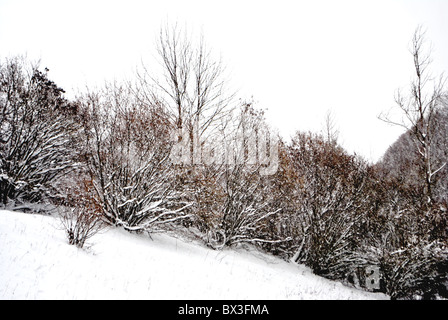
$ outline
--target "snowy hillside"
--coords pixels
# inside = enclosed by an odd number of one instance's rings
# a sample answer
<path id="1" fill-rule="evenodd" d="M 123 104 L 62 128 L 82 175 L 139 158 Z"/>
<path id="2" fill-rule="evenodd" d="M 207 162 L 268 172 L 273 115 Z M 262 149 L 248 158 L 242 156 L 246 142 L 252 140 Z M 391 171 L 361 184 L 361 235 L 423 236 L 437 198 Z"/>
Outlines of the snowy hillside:
<path id="1" fill-rule="evenodd" d="M 346 287 L 337 282 L 330 281 L 314 275 L 307 269 L 255 251 L 233 250 L 214 251 L 199 244 L 183 241 L 164 235 L 155 235 L 150 239 L 145 235 L 136 235 L 117 229 L 111 229 L 93 237 L 90 249 L 81 249 L 68 245 L 64 232 L 59 226 L 59 220 L 53 217 L 6 211 L 0 211 L 0 299 L 267 299 L 383 299 L 388 298 L 381 294 L 372 294 Z"/>

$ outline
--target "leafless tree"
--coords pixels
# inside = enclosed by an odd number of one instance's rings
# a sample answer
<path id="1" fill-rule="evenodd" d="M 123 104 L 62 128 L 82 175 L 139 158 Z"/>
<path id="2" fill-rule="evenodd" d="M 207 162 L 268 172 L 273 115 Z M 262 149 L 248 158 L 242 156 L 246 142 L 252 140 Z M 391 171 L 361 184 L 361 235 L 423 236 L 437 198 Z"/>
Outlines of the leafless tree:
<path id="1" fill-rule="evenodd" d="M 431 63 L 431 52 L 427 49 L 425 33 L 420 26 L 415 32 L 411 42 L 411 52 L 413 57 L 415 76 L 411 83 L 409 95 L 403 94 L 401 90 L 398 90 L 395 98 L 397 107 L 402 115 L 401 119 L 394 119 L 386 114 L 381 114 L 379 118 L 391 124 L 400 126 L 412 133 L 412 140 L 421 161 L 423 176 L 425 187 L 425 196 L 428 203 L 434 202 L 433 191 L 436 175 L 447 166 L 447 159 L 436 159 L 435 152 L 434 138 L 436 134 L 435 116 L 442 105 L 446 79 L 442 74 L 438 77 L 433 77 L 429 71 L 429 67 Z"/>
<path id="2" fill-rule="evenodd" d="M 327 141 L 336 143 L 338 139 L 339 134 L 339 130 L 337 130 L 336 126 L 336 122 L 334 114 L 331 110 L 330 111 L 329 109 L 325 115 L 324 124 L 324 133 L 327 139 Z"/>
<path id="3" fill-rule="evenodd" d="M 157 52 L 163 72 L 162 77 L 158 77 L 143 65 L 143 71 L 138 74 L 140 86 L 139 90 L 147 96 L 156 97 L 163 102 L 168 109 L 170 117 L 176 128 L 178 143 L 182 140 L 183 132 L 187 132 L 189 137 L 190 153 L 189 161 L 192 165 L 194 161 L 194 135 L 202 138 L 214 128 L 215 124 L 229 112 L 234 94 L 228 92 L 225 70 L 222 62 L 213 58 L 212 52 L 208 48 L 202 35 L 196 44 L 183 29 L 177 25 L 167 26 L 161 29 L 157 43 Z"/>

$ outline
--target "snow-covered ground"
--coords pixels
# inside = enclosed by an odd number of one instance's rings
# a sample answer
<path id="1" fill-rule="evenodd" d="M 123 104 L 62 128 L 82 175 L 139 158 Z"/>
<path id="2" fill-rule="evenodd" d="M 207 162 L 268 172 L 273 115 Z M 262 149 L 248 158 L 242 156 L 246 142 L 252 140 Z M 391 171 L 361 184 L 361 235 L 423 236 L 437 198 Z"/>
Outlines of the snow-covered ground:
<path id="1" fill-rule="evenodd" d="M 93 237 L 89 249 L 80 249 L 69 245 L 57 218 L 46 216 L 7 211 L 0 211 L 0 299 L 197 299 L 266 299 L 270 300 L 283 299 L 387 299 L 385 295 L 368 293 L 313 275 L 308 269 L 256 251 L 246 249 L 215 251 L 196 243 L 181 240 L 162 234 L 153 236 L 151 240 L 147 235 L 135 235 L 119 229 L 110 229 Z"/>

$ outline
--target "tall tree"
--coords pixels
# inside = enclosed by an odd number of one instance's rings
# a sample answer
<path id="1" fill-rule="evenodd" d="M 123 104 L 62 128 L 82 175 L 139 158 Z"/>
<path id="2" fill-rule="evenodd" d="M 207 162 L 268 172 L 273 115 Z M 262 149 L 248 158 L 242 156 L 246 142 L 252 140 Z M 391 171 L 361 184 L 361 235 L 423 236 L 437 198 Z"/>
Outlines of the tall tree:
<path id="1" fill-rule="evenodd" d="M 448 159 L 437 159 L 435 150 L 436 148 L 435 142 L 436 128 L 436 114 L 443 105 L 443 96 L 446 79 L 443 75 L 434 78 L 429 71 L 429 67 L 431 63 L 431 54 L 426 45 L 426 41 L 425 32 L 418 26 L 413 36 L 411 43 L 411 53 L 413 57 L 413 61 L 415 74 L 410 86 L 410 91 L 406 96 L 399 89 L 396 95 L 396 105 L 402 116 L 400 120 L 393 119 L 387 115 L 380 115 L 380 119 L 392 124 L 403 127 L 411 133 L 412 141 L 419 158 L 422 173 L 422 177 L 425 186 L 424 191 L 425 198 L 428 203 L 434 203 L 433 188 L 435 184 L 437 174 L 446 167 Z"/>
<path id="2" fill-rule="evenodd" d="M 188 135 L 189 156 L 186 160 L 193 165 L 195 157 L 195 137 L 202 140 L 227 113 L 231 108 L 231 101 L 234 95 L 227 90 L 227 82 L 225 76 L 225 69 L 222 62 L 213 58 L 212 52 L 208 49 L 203 36 L 199 36 L 199 41 L 195 42 L 188 36 L 186 31 L 176 25 L 165 27 L 161 29 L 156 48 L 163 72 L 163 76 L 159 78 L 155 77 L 144 65 L 143 72 L 139 74 L 140 84 L 140 90 L 147 92 L 147 96 L 156 96 L 167 106 L 171 118 L 177 130 L 177 139 L 179 143 Z"/>

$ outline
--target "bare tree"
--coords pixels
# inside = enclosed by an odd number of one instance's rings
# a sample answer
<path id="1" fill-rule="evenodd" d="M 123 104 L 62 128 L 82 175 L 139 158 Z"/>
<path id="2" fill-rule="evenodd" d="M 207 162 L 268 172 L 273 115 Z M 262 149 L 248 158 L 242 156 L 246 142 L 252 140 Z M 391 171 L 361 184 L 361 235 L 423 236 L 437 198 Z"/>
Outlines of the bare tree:
<path id="1" fill-rule="evenodd" d="M 328 110 L 325 115 L 324 124 L 324 135 L 326 136 L 327 140 L 327 141 L 336 143 L 338 139 L 339 134 L 339 130 L 337 130 L 336 125 L 335 117 L 332 111 Z"/>
<path id="2" fill-rule="evenodd" d="M 177 132 L 177 139 L 179 143 L 183 138 L 183 132 L 187 132 L 189 137 L 190 154 L 189 161 L 192 165 L 194 161 L 194 135 L 202 139 L 231 108 L 231 104 L 234 94 L 229 94 L 226 87 L 225 68 L 220 60 L 215 60 L 205 42 L 204 37 L 200 36 L 196 45 L 186 31 L 175 25 L 171 27 L 167 26 L 161 29 L 157 44 L 157 54 L 160 59 L 160 64 L 163 70 L 163 75 L 159 78 L 155 76 L 143 65 L 143 72 L 139 73 L 140 86 L 139 91 L 143 92 L 148 97 L 156 97 L 163 102 L 168 109 L 172 121 L 175 125 Z"/>
<path id="3" fill-rule="evenodd" d="M 395 98 L 397 107 L 402 114 L 401 120 L 392 119 L 389 115 L 381 114 L 380 118 L 388 123 L 400 126 L 412 133 L 412 139 L 421 161 L 425 187 L 425 196 L 428 203 L 434 202 L 433 193 L 433 188 L 435 181 L 435 177 L 447 164 L 447 159 L 442 160 L 435 157 L 435 151 L 434 138 L 436 133 L 435 116 L 442 104 L 443 100 L 444 87 L 447 79 L 442 75 L 436 78 L 432 76 L 428 69 L 431 63 L 430 51 L 425 47 L 425 33 L 420 26 L 415 31 L 411 44 L 411 52 L 413 57 L 415 76 L 411 83 L 409 95 L 404 95 L 401 90 L 398 90 Z"/>

